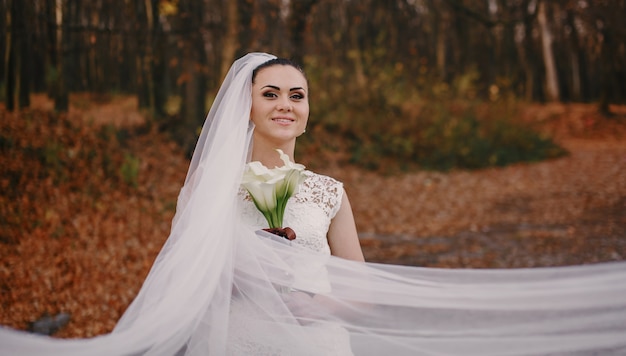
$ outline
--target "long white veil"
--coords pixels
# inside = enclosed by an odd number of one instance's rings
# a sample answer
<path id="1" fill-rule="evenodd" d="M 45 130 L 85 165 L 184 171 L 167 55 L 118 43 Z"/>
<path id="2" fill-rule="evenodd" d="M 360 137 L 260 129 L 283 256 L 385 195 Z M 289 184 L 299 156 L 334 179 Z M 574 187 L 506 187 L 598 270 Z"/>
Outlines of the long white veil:
<path id="1" fill-rule="evenodd" d="M 256 350 L 253 354 L 308 355 L 344 354 L 350 351 L 356 355 L 626 355 L 626 262 L 568 267 L 501 270 L 453 270 L 409 267 L 355 262 L 321 255 L 251 232 L 240 223 L 238 188 L 251 142 L 252 129 L 249 125 L 251 81 L 252 70 L 274 56 L 253 52 L 236 61 L 231 68 L 208 115 L 196 148 L 178 204 L 170 235 L 138 295 L 112 333 L 89 339 L 61 340 L 0 327 L 0 355 L 219 355 Z"/>

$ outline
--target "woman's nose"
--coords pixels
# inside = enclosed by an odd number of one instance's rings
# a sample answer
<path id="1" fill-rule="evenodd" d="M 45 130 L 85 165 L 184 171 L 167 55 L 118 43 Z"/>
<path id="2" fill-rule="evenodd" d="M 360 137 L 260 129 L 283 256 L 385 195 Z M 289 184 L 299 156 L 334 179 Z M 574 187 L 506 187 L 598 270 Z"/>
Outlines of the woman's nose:
<path id="1" fill-rule="evenodd" d="M 277 103 L 277 109 L 280 111 L 288 111 L 288 112 L 292 110 L 292 106 L 288 99 L 281 99 L 281 101 Z"/>

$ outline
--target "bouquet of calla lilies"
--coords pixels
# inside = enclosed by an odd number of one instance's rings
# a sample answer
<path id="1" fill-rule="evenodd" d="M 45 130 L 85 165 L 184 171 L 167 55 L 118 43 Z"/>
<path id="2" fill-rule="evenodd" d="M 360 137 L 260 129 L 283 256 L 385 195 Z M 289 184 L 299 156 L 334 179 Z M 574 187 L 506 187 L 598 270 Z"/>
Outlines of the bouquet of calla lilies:
<path id="1" fill-rule="evenodd" d="M 242 185 L 249 193 L 256 207 L 265 217 L 269 225 L 269 229 L 263 229 L 269 232 L 277 234 L 291 240 L 295 239 L 295 232 L 289 228 L 283 228 L 283 221 L 286 204 L 290 197 L 297 193 L 298 187 L 306 178 L 304 172 L 305 166 L 290 161 L 289 156 L 285 154 L 282 150 L 278 149 L 277 150 L 284 165 L 281 167 L 276 167 L 272 169 L 267 168 L 260 162 L 256 161 L 248 163 L 243 176 Z"/>

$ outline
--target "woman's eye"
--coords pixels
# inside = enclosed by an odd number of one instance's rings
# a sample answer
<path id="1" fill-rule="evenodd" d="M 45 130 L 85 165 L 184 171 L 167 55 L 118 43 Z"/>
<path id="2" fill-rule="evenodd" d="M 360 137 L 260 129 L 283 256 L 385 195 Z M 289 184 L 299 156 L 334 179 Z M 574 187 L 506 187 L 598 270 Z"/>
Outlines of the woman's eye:
<path id="1" fill-rule="evenodd" d="M 299 100 L 304 99 L 304 95 L 300 94 L 301 93 L 297 93 L 295 94 L 294 94 L 290 97 L 293 99 Z"/>
<path id="2" fill-rule="evenodd" d="M 278 97 L 277 96 L 275 93 L 271 92 L 267 92 L 263 93 L 264 98 L 265 97 L 272 98 Z"/>

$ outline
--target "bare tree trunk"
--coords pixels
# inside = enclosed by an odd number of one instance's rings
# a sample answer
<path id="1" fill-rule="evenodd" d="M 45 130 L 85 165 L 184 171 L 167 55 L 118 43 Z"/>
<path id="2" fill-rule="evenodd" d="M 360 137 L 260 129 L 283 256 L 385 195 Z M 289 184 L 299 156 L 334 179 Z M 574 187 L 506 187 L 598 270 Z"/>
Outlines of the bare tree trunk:
<path id="1" fill-rule="evenodd" d="M 64 0 L 55 0 L 55 14 L 56 34 L 55 41 L 56 63 L 56 82 L 54 86 L 54 95 L 55 111 L 67 112 L 69 107 L 69 97 L 66 85 L 64 65 L 64 40 L 65 42 L 63 26 L 65 21 L 64 18 Z"/>
<path id="2" fill-rule="evenodd" d="M 572 89 L 572 99 L 575 101 L 580 101 L 581 97 L 582 97 L 581 93 L 581 89 L 580 66 L 579 57 L 578 53 L 576 49 L 572 48 L 570 52 L 571 64 L 572 86 L 571 91 Z"/>
<path id="3" fill-rule="evenodd" d="M 503 69 L 507 62 L 503 54 L 503 39 L 505 28 L 504 24 L 500 23 L 489 27 L 489 37 L 491 40 L 492 44 L 490 52 L 490 63 L 493 64 L 489 66 L 488 85 L 496 84 L 498 76 L 503 74 Z M 504 11 L 495 0 L 488 0 L 488 10 L 490 19 L 495 22 Z M 499 61 L 501 65 L 497 65 Z"/>
<path id="4" fill-rule="evenodd" d="M 0 35 L 0 57 L 2 61 L 0 69 L 0 83 L 6 83 L 7 76 L 8 54 L 7 50 L 10 37 L 9 25 L 6 21 L 10 19 L 9 13 L 10 3 L 8 0 L 3 0 L 5 1 L 0 1 L 0 27 L 5 29 L 4 33 Z"/>
<path id="5" fill-rule="evenodd" d="M 572 78 L 571 91 L 571 96 L 573 100 L 578 101 L 582 99 L 581 63 L 580 57 L 581 55 L 581 51 L 578 31 L 576 27 L 576 20 L 575 15 L 572 10 L 567 10 L 567 22 L 568 26 L 571 30 L 570 34 L 569 49 L 569 54 L 571 61 L 571 74 Z"/>
<path id="6" fill-rule="evenodd" d="M 168 79 L 169 73 L 169 69 L 166 64 L 167 60 L 167 54 L 165 49 L 167 46 L 166 41 L 167 43 L 168 36 L 161 33 L 156 33 L 153 38 L 154 43 L 153 50 L 154 59 L 153 57 L 152 68 L 153 90 L 152 95 L 154 102 L 154 110 L 153 115 L 158 119 L 163 119 L 166 115 L 166 109 L 165 111 L 169 88 L 169 83 Z"/>
<path id="7" fill-rule="evenodd" d="M 523 62 L 522 60 L 525 75 L 524 92 L 525 99 L 530 102 L 538 98 L 542 98 L 543 97 L 541 85 L 537 85 L 541 82 L 539 71 L 535 69 L 539 66 L 540 61 L 538 52 L 539 52 L 533 39 L 534 25 L 534 18 L 527 16 L 525 16 L 523 23 L 524 28 L 522 46 L 524 53 Z M 528 0 L 523 4 L 526 13 L 532 12 L 536 12 L 535 8 L 537 5 L 535 0 Z"/>
<path id="8" fill-rule="evenodd" d="M 30 102 L 30 77 L 31 73 L 30 69 L 32 48 L 29 38 L 30 34 L 27 30 L 27 16 L 28 6 L 22 1 L 12 0 L 7 8 L 6 20 L 7 26 L 7 43 L 6 47 L 7 55 L 5 59 L 6 73 L 7 77 L 6 86 L 5 102 L 7 110 L 11 111 L 29 106 Z"/>
<path id="9" fill-rule="evenodd" d="M 28 25 L 27 20 L 31 18 L 29 11 L 32 11 L 31 6 L 22 2 L 19 17 L 19 27 L 20 31 L 19 50 L 20 55 L 19 56 L 20 61 L 19 66 L 19 78 L 18 103 L 18 108 L 24 108 L 30 106 L 30 92 L 32 69 L 31 69 L 33 61 L 32 54 L 31 32 L 27 31 Z"/>
<path id="10" fill-rule="evenodd" d="M 203 2 L 189 1 L 185 3 L 186 7 L 180 11 L 185 11 L 188 17 L 185 27 L 191 31 L 182 44 L 180 56 L 182 58 L 181 69 L 181 73 L 178 78 L 177 82 L 181 89 L 182 103 L 180 114 L 180 119 L 176 124 L 176 128 L 174 134 L 178 142 L 191 152 L 193 144 L 196 140 L 195 131 L 201 123 L 206 114 L 207 74 L 206 60 L 203 37 L 201 33 L 198 29 L 202 27 L 203 19 L 206 10 Z"/>
<path id="11" fill-rule="evenodd" d="M 292 0 L 290 3 L 291 7 L 289 15 L 288 24 L 289 32 L 290 30 L 291 44 L 293 49 L 291 58 L 298 63 L 302 64 L 303 62 L 305 51 L 304 41 L 307 19 L 312 10 L 313 7 L 319 0 Z"/>
<path id="12" fill-rule="evenodd" d="M 602 84 L 599 103 L 599 111 L 606 116 L 611 116 L 612 114 L 610 110 L 610 103 L 612 88 L 612 76 L 614 75 L 613 64 L 613 34 L 607 30 L 602 31 L 603 39 L 601 46 L 601 52 L 600 59 L 602 66 L 600 79 Z"/>
<path id="13" fill-rule="evenodd" d="M 532 97 L 532 93 L 529 87 L 533 86 L 532 85 L 532 70 L 530 69 L 530 65 L 528 56 L 527 51 L 524 45 L 526 40 L 522 39 L 516 38 L 515 42 L 518 56 L 522 70 L 524 74 L 524 96 L 527 101 L 530 101 Z M 521 32 L 526 30 L 521 28 L 523 28 L 524 24 L 518 24 L 517 31 Z M 531 78 L 528 77 L 531 76 Z"/>
<path id="14" fill-rule="evenodd" d="M 155 103 L 155 93 L 153 72 L 154 62 L 153 37 L 154 25 L 154 12 L 152 4 L 152 0 L 144 0 L 144 8 L 146 19 L 146 26 L 143 47 L 138 60 L 138 67 L 140 74 L 141 81 L 138 85 L 139 95 L 139 106 L 143 108 L 147 107 L 152 116 L 156 112 Z"/>
<path id="15" fill-rule="evenodd" d="M 366 84 L 366 77 L 364 71 L 362 56 L 362 52 L 359 43 L 359 39 L 358 26 L 352 26 L 350 29 L 350 36 L 352 44 L 351 49 L 349 55 L 353 61 L 354 66 L 354 70 L 356 83 L 358 88 L 365 88 Z"/>
<path id="16" fill-rule="evenodd" d="M 16 72 L 16 63 L 14 45 L 15 47 L 15 26 L 13 23 L 14 20 L 12 16 L 13 12 L 13 3 L 20 0 L 8 0 L 6 16 L 7 31 L 6 35 L 5 64 L 6 81 L 5 106 L 8 111 L 13 111 L 15 108 L 15 102 L 14 98 L 16 82 L 15 74 Z"/>
<path id="17" fill-rule="evenodd" d="M 235 53 L 238 48 L 238 30 L 239 19 L 237 1 L 235 0 L 227 0 L 227 32 L 223 40 L 221 64 L 221 71 L 220 69 L 221 78 L 224 78 L 234 59 Z"/>
<path id="18" fill-rule="evenodd" d="M 148 23 L 147 38 L 147 44 L 145 66 L 147 69 L 146 77 L 148 93 L 148 100 L 150 112 L 153 116 L 157 110 L 156 108 L 155 87 L 155 82 L 153 74 L 155 65 L 154 41 L 154 36 L 153 36 L 155 28 L 154 11 L 152 4 L 152 0 L 145 0 Z"/>
<path id="19" fill-rule="evenodd" d="M 552 37 L 547 18 L 547 10 L 545 1 L 540 1 L 538 5 L 539 6 L 538 13 L 538 21 L 540 30 L 543 56 L 546 78 L 546 89 L 547 99 L 550 101 L 559 101 L 560 97 L 557 73 L 552 46 Z"/>
<path id="20" fill-rule="evenodd" d="M 447 48 L 447 43 L 448 19 L 449 15 L 445 10 L 441 13 L 437 13 L 435 17 L 436 21 L 436 54 L 436 63 L 437 71 L 439 75 L 441 80 L 446 80 L 446 76 L 447 70 L 446 66 Z"/>

